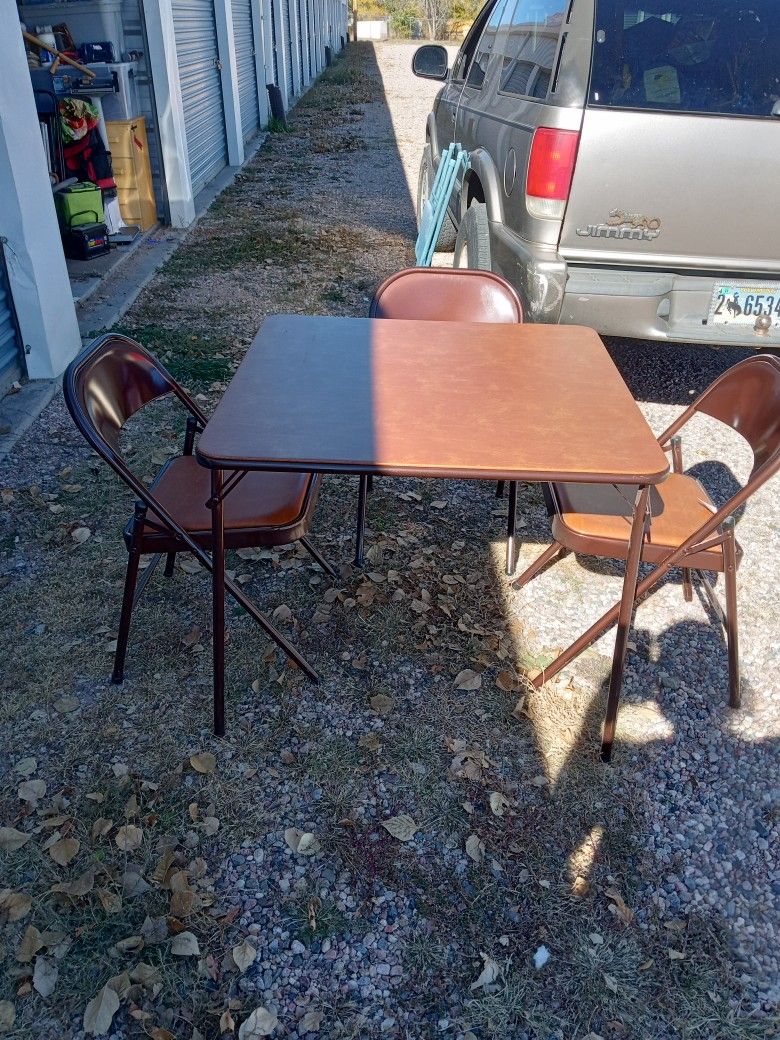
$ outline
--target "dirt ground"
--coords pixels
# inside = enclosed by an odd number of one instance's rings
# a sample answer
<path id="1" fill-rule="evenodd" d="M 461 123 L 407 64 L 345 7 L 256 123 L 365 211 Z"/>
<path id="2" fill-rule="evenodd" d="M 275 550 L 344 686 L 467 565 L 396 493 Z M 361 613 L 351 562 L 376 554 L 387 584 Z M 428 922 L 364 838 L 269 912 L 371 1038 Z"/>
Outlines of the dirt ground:
<path id="1" fill-rule="evenodd" d="M 746 552 L 742 583 L 745 709 L 728 712 L 723 641 L 699 598 L 686 605 L 675 575 L 637 615 L 613 767 L 602 766 L 597 751 L 611 647 L 609 635 L 539 693 L 531 693 L 524 674 L 539 668 L 619 594 L 620 568 L 569 558 L 518 594 L 501 574 L 506 506 L 488 485 L 381 479 L 370 499 L 366 570 L 351 567 L 356 481 L 327 477 L 311 537 L 341 575 L 335 584 L 298 548 L 241 553 L 228 561 L 239 582 L 316 665 L 324 681 L 308 683 L 239 610 L 228 611 L 228 737 L 211 736 L 210 590 L 206 573 L 181 556 L 172 580 L 156 573 L 135 613 L 124 685 L 108 683 L 126 556 L 120 535 L 133 501 L 81 440 L 58 398 L 30 430 L 0 476 L 3 510 L 0 520 L 0 776 L 0 1033 L 18 1039 L 79 1040 L 86 1035 L 192 1040 L 237 1036 L 550 1040 L 708 1040 L 776 1036 L 777 834 L 777 611 L 764 565 L 780 526 L 777 487 L 761 494 L 739 525 Z M 265 316 L 275 312 L 363 315 L 381 278 L 413 261 L 415 174 L 434 88 L 409 74 L 410 47 L 352 45 L 291 112 L 289 133 L 273 133 L 138 300 L 121 327 L 153 350 L 209 411 Z M 740 352 L 616 343 L 609 346 L 653 427 L 659 429 Z M 181 445 L 183 418 L 165 401 L 132 421 L 122 446 L 136 471 L 147 480 Z M 541 492 L 522 488 L 522 568 L 550 538 Z M 734 448 L 707 427 L 695 432 L 687 459 L 698 465 L 712 448 Z"/>

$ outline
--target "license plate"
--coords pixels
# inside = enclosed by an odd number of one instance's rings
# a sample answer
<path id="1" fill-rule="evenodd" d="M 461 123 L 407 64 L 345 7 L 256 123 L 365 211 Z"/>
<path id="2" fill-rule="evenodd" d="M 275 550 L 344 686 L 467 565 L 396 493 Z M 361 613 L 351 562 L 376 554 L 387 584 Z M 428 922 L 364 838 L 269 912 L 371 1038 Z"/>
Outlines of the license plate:
<path id="1" fill-rule="evenodd" d="M 732 283 L 717 283 L 714 287 L 707 322 L 709 324 L 730 324 L 755 326 L 758 319 L 764 318 L 760 325 L 766 328 L 766 319 L 769 319 L 771 329 L 780 328 L 780 283 L 758 283 L 734 282 Z"/>

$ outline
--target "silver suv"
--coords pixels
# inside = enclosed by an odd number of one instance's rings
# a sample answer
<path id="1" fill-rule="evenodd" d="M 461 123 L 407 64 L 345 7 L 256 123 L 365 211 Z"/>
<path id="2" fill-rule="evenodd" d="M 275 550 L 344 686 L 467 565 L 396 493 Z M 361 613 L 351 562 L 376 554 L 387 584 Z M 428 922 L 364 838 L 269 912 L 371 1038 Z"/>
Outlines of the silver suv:
<path id="1" fill-rule="evenodd" d="M 603 333 L 644 338 L 754 345 L 780 344 L 780 3 L 776 0 L 487 0 L 449 69 L 446 49 L 430 44 L 414 52 L 414 73 L 445 82 L 428 117 L 418 194 L 418 215 L 428 194 L 441 150 L 456 140 L 470 153 L 470 168 L 457 184 L 437 249 L 455 249 L 455 265 L 494 270 L 518 287 L 530 321 L 586 324 Z"/>

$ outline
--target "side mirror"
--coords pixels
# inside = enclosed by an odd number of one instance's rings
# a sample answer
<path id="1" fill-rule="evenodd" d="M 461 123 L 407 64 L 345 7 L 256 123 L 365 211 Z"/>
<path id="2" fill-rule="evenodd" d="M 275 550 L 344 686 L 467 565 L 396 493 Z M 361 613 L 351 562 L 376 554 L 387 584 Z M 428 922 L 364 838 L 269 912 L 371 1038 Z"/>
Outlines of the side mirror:
<path id="1" fill-rule="evenodd" d="M 448 54 L 446 48 L 440 45 L 426 45 L 417 49 L 413 55 L 412 68 L 414 74 L 419 77 L 436 80 L 445 80 L 448 72 Z"/>

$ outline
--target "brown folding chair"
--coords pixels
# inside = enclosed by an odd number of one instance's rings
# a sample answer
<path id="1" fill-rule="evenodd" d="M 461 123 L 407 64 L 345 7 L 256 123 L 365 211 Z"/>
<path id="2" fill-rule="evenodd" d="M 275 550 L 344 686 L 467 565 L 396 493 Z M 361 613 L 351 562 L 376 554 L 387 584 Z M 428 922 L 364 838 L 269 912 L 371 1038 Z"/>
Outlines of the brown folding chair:
<path id="1" fill-rule="evenodd" d="M 465 269 L 437 268 L 412 268 L 400 271 L 386 279 L 378 288 L 371 302 L 369 317 L 380 318 L 443 321 L 467 321 L 485 323 L 518 324 L 523 322 L 523 306 L 515 289 L 501 277 L 490 272 Z M 517 498 L 517 482 L 509 481 L 506 571 L 508 575 L 513 574 L 516 556 L 515 543 Z M 367 493 L 372 487 L 372 477 L 360 475 L 355 563 L 362 566 Z M 497 497 L 503 497 L 504 480 L 497 483 Z"/>
<path id="2" fill-rule="evenodd" d="M 686 600 L 692 599 L 691 571 L 695 571 L 713 609 L 724 626 L 728 646 L 730 707 L 737 708 L 741 702 L 739 667 L 736 572 L 743 553 L 735 539 L 735 513 L 780 467 L 780 359 L 770 355 L 756 355 L 734 365 L 711 384 L 658 439 L 661 447 L 672 454 L 673 473 L 651 495 L 651 523 L 643 541 L 641 560 L 656 566 L 637 586 L 635 602 L 644 595 L 674 566 L 683 568 L 683 589 Z M 521 588 L 564 550 L 602 558 L 627 559 L 634 493 L 627 487 L 563 483 L 551 485 L 555 509 L 552 522 L 553 543 L 512 585 Z M 746 484 L 718 509 L 699 481 L 683 472 L 682 443 L 679 431 L 698 413 L 710 416 L 736 431 L 746 440 L 753 453 L 753 466 Z M 619 608 L 613 607 L 533 681 L 537 688 L 596 640 L 617 620 Z M 617 698 L 607 706 L 601 757 L 610 758 L 618 706 Z M 724 573 L 726 607 L 724 611 L 705 572 Z"/>
<path id="3" fill-rule="evenodd" d="M 73 420 L 92 448 L 103 458 L 137 496 L 134 514 L 123 533 L 129 555 L 112 679 L 113 683 L 122 683 L 132 612 L 163 553 L 166 557 L 165 576 L 172 577 L 177 552 L 191 552 L 210 571 L 212 535 L 210 473 L 193 458 L 194 438 L 207 422 L 206 415 L 150 353 L 132 339 L 110 332 L 89 345 L 69 366 L 64 377 L 64 397 Z M 306 473 L 249 473 L 225 501 L 225 543 L 228 548 L 275 546 L 299 541 L 324 571 L 335 577 L 335 573 L 306 537 L 316 503 L 321 477 Z M 120 433 L 126 422 L 146 405 L 169 394 L 174 395 L 188 413 L 182 454 L 166 462 L 149 487 L 133 475 L 120 450 Z M 229 578 L 225 588 L 297 664 L 316 681 L 316 672 Z M 224 706 L 215 704 L 214 732 L 224 734 Z M 138 583 L 139 559 L 145 552 L 155 555 Z"/>

